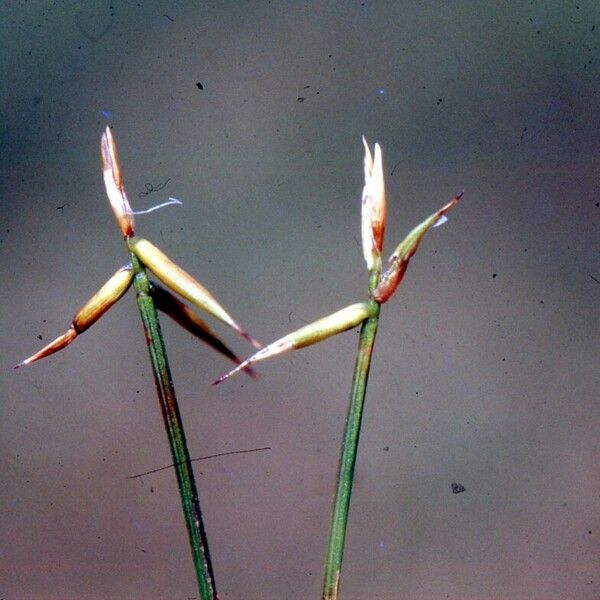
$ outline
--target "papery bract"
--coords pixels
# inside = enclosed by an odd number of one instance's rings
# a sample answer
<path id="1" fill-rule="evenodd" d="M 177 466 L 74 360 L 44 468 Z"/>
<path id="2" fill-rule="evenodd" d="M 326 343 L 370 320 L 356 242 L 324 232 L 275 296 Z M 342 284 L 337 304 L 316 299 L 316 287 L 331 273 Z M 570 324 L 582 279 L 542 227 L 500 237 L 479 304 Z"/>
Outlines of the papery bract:
<path id="1" fill-rule="evenodd" d="M 361 212 L 361 229 L 363 254 L 369 270 L 373 268 L 380 260 L 383 245 L 386 217 L 386 200 L 381 151 L 379 144 L 375 144 L 375 155 L 373 159 L 364 135 L 362 139 L 365 151 L 364 162 L 364 177 L 365 181 L 362 193 Z"/>
<path id="2" fill-rule="evenodd" d="M 134 217 L 124 189 L 118 155 L 117 147 L 109 127 L 106 127 L 101 139 L 101 154 L 102 160 L 103 176 L 107 194 L 114 214 L 118 224 L 124 237 L 128 237 L 134 235 Z"/>

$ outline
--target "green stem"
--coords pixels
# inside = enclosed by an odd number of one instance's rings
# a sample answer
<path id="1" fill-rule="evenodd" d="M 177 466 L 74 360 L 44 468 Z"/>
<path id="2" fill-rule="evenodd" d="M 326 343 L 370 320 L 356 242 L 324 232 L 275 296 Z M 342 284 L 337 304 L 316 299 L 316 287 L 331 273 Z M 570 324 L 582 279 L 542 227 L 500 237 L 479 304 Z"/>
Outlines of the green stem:
<path id="1" fill-rule="evenodd" d="M 365 396 L 373 348 L 379 320 L 380 304 L 370 299 L 372 315 L 362 323 L 360 333 L 358 350 L 353 379 L 352 388 L 338 470 L 337 485 L 330 525 L 328 547 L 325 561 L 322 600 L 336 600 L 338 596 L 339 583 L 342 564 L 345 538 L 356 458 L 357 454 Z M 378 274 L 372 274 L 371 280 L 376 280 Z"/>
<path id="2" fill-rule="evenodd" d="M 209 553 L 206 533 L 204 528 L 198 494 L 179 410 L 157 312 L 150 290 L 150 284 L 144 267 L 133 253 L 130 253 L 134 272 L 134 284 L 138 306 L 141 316 L 155 379 L 162 414 L 170 445 L 174 465 L 196 573 L 201 600 L 216 600 L 217 596 L 213 571 Z"/>

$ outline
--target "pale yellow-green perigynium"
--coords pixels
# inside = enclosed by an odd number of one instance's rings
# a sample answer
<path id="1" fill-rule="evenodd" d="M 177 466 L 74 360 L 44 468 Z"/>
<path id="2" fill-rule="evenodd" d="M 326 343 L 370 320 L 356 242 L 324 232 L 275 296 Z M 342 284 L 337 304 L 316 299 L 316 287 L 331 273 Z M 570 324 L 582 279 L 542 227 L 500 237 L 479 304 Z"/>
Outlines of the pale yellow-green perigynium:
<path id="1" fill-rule="evenodd" d="M 101 137 L 101 150 L 103 177 L 108 198 L 120 229 L 130 251 L 135 257 L 168 287 L 207 313 L 233 328 L 258 349 L 262 346 L 240 327 L 208 290 L 148 241 L 134 236 L 134 213 L 131 208 L 124 189 L 116 144 L 108 126 Z M 134 276 L 132 264 L 128 264 L 117 271 L 109 280 L 76 314 L 69 329 L 62 335 L 15 367 L 21 367 L 48 356 L 70 344 L 78 335 L 87 329 L 121 298 L 130 287 Z M 154 286 L 152 290 L 160 296 L 158 307 L 186 329 L 238 364 L 239 360 L 216 335 L 202 319 L 167 290 Z"/>
<path id="2" fill-rule="evenodd" d="M 241 363 L 234 369 L 221 377 L 213 383 L 220 383 L 235 373 L 255 363 L 284 352 L 305 347 L 357 326 L 369 316 L 371 312 L 368 303 L 356 303 L 318 320 L 299 329 L 268 345 Z"/>
<path id="3" fill-rule="evenodd" d="M 454 206 L 462 196 L 462 192 L 412 230 L 392 254 L 381 275 L 381 258 L 387 211 L 385 187 L 381 147 L 376 143 L 373 156 L 364 137 L 364 183 L 361 206 L 361 232 L 363 253 L 369 272 L 377 275 L 378 279 L 370 295 L 372 301 L 378 304 L 384 303 L 393 295 L 404 275 L 411 258 L 415 253 L 425 233 L 437 224 L 444 222 L 446 212 Z M 247 359 L 237 367 L 219 378 L 214 383 L 220 383 L 244 367 L 278 354 L 310 345 L 357 326 L 373 314 L 373 302 L 354 304 L 292 332 L 268 345 Z"/>

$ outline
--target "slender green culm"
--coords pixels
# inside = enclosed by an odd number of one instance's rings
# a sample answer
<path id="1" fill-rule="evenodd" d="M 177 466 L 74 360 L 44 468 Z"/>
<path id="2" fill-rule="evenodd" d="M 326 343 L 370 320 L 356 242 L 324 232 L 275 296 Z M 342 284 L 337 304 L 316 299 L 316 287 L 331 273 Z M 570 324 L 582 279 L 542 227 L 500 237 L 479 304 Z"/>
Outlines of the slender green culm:
<path id="1" fill-rule="evenodd" d="M 150 293 L 150 285 L 145 269 L 135 255 L 130 253 L 135 277 L 133 283 L 136 293 L 137 303 L 142 320 L 158 394 L 161 410 L 170 446 L 178 484 L 201 600 L 217 600 L 217 595 L 215 582 L 195 479 L 168 362 L 166 350 L 154 301 Z"/>
<path id="2" fill-rule="evenodd" d="M 367 383 L 379 319 L 380 306 L 376 301 L 370 300 L 372 315 L 362 323 L 354 372 L 349 405 L 338 468 L 336 489 L 330 523 L 329 536 L 324 568 L 322 600 L 337 600 L 352 489 L 354 472 L 356 462 Z"/>
<path id="3" fill-rule="evenodd" d="M 322 600 L 338 600 L 346 532 L 367 384 L 381 306 L 391 298 L 405 275 L 409 262 L 417 250 L 423 237 L 428 230 L 446 221 L 445 213 L 458 203 L 462 196 L 461 192 L 412 230 L 390 257 L 384 269 L 382 262 L 383 239 L 386 221 L 386 201 L 381 148 L 376 143 L 373 156 L 363 136 L 365 152 L 364 162 L 365 184 L 363 188 L 361 207 L 361 227 L 363 255 L 369 272 L 369 302 L 356 303 L 309 324 L 278 339 L 260 350 L 214 382 L 218 384 L 245 367 L 273 356 L 319 342 L 361 324 L 358 350 L 338 469 L 337 481 L 330 523 L 329 536 L 324 568 Z"/>
<path id="4" fill-rule="evenodd" d="M 146 338 L 163 418 L 169 441 L 188 533 L 201 600 L 217 600 L 215 583 L 195 480 L 157 314 L 157 308 L 163 311 L 182 327 L 237 364 L 242 362 L 217 336 L 203 320 L 169 290 L 149 281 L 146 269 L 152 272 L 171 290 L 181 295 L 194 305 L 231 327 L 256 347 L 260 347 L 259 343 L 237 323 L 209 291 L 150 242 L 135 236 L 134 215 L 125 192 L 116 144 L 110 127 L 106 127 L 100 143 L 104 183 L 110 204 L 132 261 L 120 268 L 75 314 L 67 331 L 18 364 L 13 368 L 20 368 L 49 356 L 65 348 L 103 316 L 127 291 L 133 284 Z M 173 199 L 159 206 L 181 202 Z M 247 374 L 252 375 L 252 369 L 246 368 Z"/>

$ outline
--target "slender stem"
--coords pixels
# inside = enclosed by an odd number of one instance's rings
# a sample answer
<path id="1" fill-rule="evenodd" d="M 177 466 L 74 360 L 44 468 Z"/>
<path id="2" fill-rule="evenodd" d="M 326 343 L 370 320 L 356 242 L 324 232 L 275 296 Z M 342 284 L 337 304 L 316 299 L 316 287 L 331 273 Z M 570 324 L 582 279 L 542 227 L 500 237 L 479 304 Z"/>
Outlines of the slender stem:
<path id="1" fill-rule="evenodd" d="M 201 600 L 217 600 L 217 595 L 213 571 L 209 553 L 206 533 L 204 528 L 198 494 L 179 410 L 154 300 L 150 294 L 150 284 L 144 267 L 133 253 L 130 253 L 134 272 L 134 284 L 138 306 L 141 316 L 155 379 L 162 414 L 170 445 L 174 465 L 195 568 L 196 572 Z"/>
<path id="2" fill-rule="evenodd" d="M 360 333 L 358 351 L 354 373 L 351 394 L 338 470 L 337 485 L 330 525 L 328 547 L 325 561 L 322 600 L 336 600 L 338 596 L 339 583 L 342 564 L 345 538 L 356 458 L 358 447 L 367 382 L 374 343 L 378 325 L 380 306 L 376 301 L 370 300 L 372 315 L 362 323 Z M 378 274 L 372 274 L 372 280 L 378 278 Z"/>

